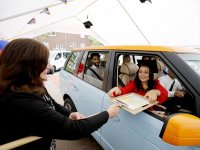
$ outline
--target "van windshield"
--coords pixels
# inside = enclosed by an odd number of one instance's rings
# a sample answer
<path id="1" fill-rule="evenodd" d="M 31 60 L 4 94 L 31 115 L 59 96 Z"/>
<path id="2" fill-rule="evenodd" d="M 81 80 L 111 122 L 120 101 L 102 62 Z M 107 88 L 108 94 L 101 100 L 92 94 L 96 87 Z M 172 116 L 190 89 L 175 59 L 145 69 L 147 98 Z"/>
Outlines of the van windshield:
<path id="1" fill-rule="evenodd" d="M 51 59 L 55 56 L 57 52 L 51 51 L 50 52 L 49 59 Z"/>
<path id="2" fill-rule="evenodd" d="M 200 77 L 200 55 L 196 54 L 178 54 L 178 56 L 184 60 Z"/>

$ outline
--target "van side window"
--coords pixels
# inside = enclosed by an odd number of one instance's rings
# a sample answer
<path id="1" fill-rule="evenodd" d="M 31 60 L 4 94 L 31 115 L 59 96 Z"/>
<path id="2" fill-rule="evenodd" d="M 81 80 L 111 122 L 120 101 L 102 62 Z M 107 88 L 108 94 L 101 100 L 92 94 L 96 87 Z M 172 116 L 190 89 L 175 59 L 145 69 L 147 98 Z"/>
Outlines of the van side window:
<path id="1" fill-rule="evenodd" d="M 65 71 L 67 71 L 73 74 L 75 70 L 76 66 L 76 64 L 78 60 L 80 53 L 81 52 L 73 52 L 65 68 Z"/>
<path id="2" fill-rule="evenodd" d="M 65 52 L 63 52 L 63 58 L 66 59 L 68 57 L 69 53 Z"/>
<path id="3" fill-rule="evenodd" d="M 104 72 L 107 60 L 108 54 L 108 52 L 90 52 L 87 58 L 86 65 L 84 73 L 84 81 L 85 81 L 91 84 L 100 89 L 102 89 L 103 82 L 104 76 Z"/>
<path id="4" fill-rule="evenodd" d="M 58 53 L 55 58 L 55 60 L 57 60 L 61 58 L 61 53 Z"/>
<path id="5" fill-rule="evenodd" d="M 84 74 L 84 70 L 83 72 L 86 61 L 87 55 L 89 53 L 85 52 L 83 56 L 79 67 L 78 74 L 78 78 L 81 78 L 81 80 Z"/>
<path id="6" fill-rule="evenodd" d="M 115 62 L 119 64 L 116 64 L 117 68 L 121 68 L 120 69 L 116 69 L 117 79 L 116 77 L 117 81 L 118 82 L 114 81 L 118 87 L 123 87 L 127 85 L 128 85 L 130 80 L 134 80 L 137 75 L 137 72 L 139 68 L 138 64 L 138 60 L 150 60 L 148 61 L 156 60 L 158 72 L 153 74 L 154 80 L 157 80 L 168 92 L 168 99 L 160 105 L 155 105 L 152 107 L 154 111 L 150 110 L 146 110 L 149 112 L 155 114 L 155 115 L 163 118 L 173 114 L 176 113 L 186 113 L 195 115 L 195 100 L 184 87 L 183 85 L 173 73 L 173 70 L 167 69 L 168 66 L 165 65 L 161 59 L 157 56 L 151 55 L 152 54 L 138 55 L 134 54 L 134 58 L 133 58 L 135 63 L 129 62 L 124 63 L 126 62 L 121 63 L 121 61 L 123 61 L 124 56 L 128 55 L 131 56 L 131 54 L 125 53 L 127 54 L 122 54 L 118 55 L 118 61 Z"/>

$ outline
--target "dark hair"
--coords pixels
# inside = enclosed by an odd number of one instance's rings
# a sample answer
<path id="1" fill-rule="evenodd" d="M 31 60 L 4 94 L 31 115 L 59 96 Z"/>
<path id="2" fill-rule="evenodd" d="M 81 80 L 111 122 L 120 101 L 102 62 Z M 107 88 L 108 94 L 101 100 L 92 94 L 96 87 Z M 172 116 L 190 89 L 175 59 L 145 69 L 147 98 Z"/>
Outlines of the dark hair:
<path id="1" fill-rule="evenodd" d="M 8 43 L 5 47 L 0 56 L 0 94 L 5 94 L 11 92 L 27 92 L 34 93 L 40 95 L 44 95 L 45 91 L 44 90 L 44 86 L 43 81 L 40 77 L 40 74 L 44 71 L 47 66 L 48 63 L 49 51 L 44 44 L 41 43 L 32 39 L 17 39 Z"/>
<path id="2" fill-rule="evenodd" d="M 148 90 L 152 90 L 155 85 L 156 87 L 157 82 L 155 81 L 154 80 L 154 75 L 152 71 L 151 71 L 149 67 L 148 66 L 149 70 L 149 79 L 147 83 L 148 87 L 149 88 L 145 90 L 146 93 Z M 144 91 L 143 86 L 142 88 L 141 81 L 139 78 L 138 73 L 139 75 L 139 69 L 141 68 L 139 68 L 136 74 L 136 76 L 134 80 L 134 82 L 136 85 L 137 90 L 140 91 L 140 90 Z"/>
<path id="3" fill-rule="evenodd" d="M 91 54 L 91 58 L 92 60 L 94 56 L 96 56 L 100 57 L 100 54 L 98 53 L 93 53 Z"/>
<path id="4" fill-rule="evenodd" d="M 123 59 L 127 58 L 125 57 L 131 57 L 128 55 L 124 55 Z"/>
<path id="5" fill-rule="evenodd" d="M 151 57 L 149 56 L 143 56 L 142 59 L 143 61 L 145 57 L 148 57 L 150 61 L 151 59 Z"/>

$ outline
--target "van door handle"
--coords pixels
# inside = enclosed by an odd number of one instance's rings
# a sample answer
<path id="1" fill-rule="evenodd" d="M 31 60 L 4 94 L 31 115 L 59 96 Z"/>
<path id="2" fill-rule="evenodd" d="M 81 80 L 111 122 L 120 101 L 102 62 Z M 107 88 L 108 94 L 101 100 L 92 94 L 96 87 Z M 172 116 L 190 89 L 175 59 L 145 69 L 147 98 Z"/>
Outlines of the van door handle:
<path id="1" fill-rule="evenodd" d="M 114 122 L 119 122 L 121 120 L 117 117 L 112 118 L 110 120 Z"/>

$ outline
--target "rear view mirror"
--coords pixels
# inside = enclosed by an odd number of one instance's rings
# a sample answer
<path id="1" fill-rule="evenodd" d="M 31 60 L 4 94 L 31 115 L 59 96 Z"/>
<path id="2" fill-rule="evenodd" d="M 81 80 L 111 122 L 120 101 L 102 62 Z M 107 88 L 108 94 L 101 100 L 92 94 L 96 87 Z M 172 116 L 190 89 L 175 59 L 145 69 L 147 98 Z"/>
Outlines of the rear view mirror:
<path id="1" fill-rule="evenodd" d="M 165 121 L 161 131 L 160 134 L 160 138 L 164 141 L 170 144 L 177 146 L 196 146 L 200 145 L 200 118 L 197 117 L 189 114 L 175 114 L 166 118 L 166 121 Z"/>

